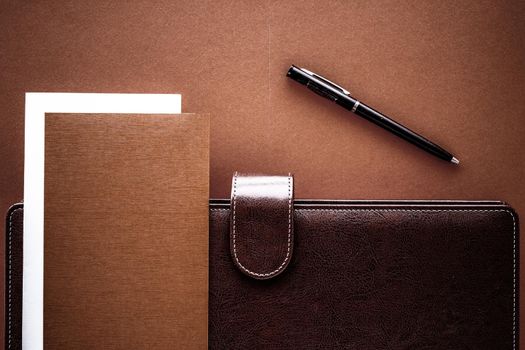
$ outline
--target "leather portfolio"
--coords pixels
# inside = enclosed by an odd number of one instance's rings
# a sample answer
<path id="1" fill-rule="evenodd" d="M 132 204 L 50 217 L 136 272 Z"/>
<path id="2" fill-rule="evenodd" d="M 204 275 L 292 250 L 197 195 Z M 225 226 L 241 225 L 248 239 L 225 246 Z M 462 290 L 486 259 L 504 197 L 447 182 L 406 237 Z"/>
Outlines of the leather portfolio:
<path id="1" fill-rule="evenodd" d="M 233 178 L 231 199 L 209 201 L 209 349 L 518 349 L 519 226 L 517 214 L 506 203 L 495 201 L 360 201 L 294 200 L 292 176 L 253 176 L 236 174 Z M 6 328 L 8 349 L 18 349 L 20 344 L 23 204 L 13 205 L 7 215 Z"/>

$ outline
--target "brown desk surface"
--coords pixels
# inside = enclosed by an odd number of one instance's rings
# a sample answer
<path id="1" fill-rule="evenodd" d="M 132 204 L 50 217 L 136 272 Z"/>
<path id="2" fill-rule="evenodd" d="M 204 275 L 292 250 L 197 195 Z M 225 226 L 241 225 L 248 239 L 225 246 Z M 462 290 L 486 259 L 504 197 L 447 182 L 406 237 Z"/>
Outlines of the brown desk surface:
<path id="1" fill-rule="evenodd" d="M 211 197 L 229 197 L 231 175 L 234 170 L 269 173 L 295 173 L 297 198 L 396 199 L 498 199 L 510 202 L 519 213 L 525 213 L 525 137 L 525 47 L 523 43 L 525 4 L 519 1 L 445 1 L 424 3 L 420 1 L 391 2 L 387 1 L 270 1 L 263 4 L 252 1 L 139 1 L 128 3 L 99 1 L 75 2 L 58 1 L 37 3 L 14 1 L 0 4 L 0 105 L 2 113 L 0 133 L 0 209 L 23 197 L 23 172 L 24 91 L 121 92 L 182 93 L 184 112 L 217 112 L 211 123 Z M 333 78 L 363 100 L 453 152 L 462 162 L 457 168 L 433 157 L 365 121 L 355 117 L 284 77 L 287 69 L 292 62 Z"/>

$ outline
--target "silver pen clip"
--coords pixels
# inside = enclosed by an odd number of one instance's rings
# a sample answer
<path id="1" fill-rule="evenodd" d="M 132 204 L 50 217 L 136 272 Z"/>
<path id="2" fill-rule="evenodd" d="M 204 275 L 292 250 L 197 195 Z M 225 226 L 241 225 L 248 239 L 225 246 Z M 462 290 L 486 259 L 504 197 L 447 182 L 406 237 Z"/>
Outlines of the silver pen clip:
<path id="1" fill-rule="evenodd" d="M 348 96 L 352 95 L 351 94 L 350 92 L 339 85 L 319 75 L 304 68 L 299 68 L 299 69 L 308 74 L 321 80 L 325 83 L 332 86 L 333 87 L 340 90 L 342 93 Z"/>

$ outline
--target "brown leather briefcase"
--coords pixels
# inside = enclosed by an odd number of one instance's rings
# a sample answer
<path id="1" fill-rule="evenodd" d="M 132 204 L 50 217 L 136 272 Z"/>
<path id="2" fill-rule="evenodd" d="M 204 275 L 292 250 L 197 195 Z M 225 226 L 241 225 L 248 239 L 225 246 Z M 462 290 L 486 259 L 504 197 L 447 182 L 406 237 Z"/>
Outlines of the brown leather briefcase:
<path id="1" fill-rule="evenodd" d="M 519 224 L 517 214 L 506 204 L 496 201 L 350 201 L 294 200 L 292 176 L 248 176 L 234 175 L 231 200 L 210 200 L 209 283 L 209 348 L 217 349 L 518 349 Z M 6 349 L 19 349 L 21 340 L 22 250 L 22 203 L 10 208 L 7 216 L 6 261 Z"/>

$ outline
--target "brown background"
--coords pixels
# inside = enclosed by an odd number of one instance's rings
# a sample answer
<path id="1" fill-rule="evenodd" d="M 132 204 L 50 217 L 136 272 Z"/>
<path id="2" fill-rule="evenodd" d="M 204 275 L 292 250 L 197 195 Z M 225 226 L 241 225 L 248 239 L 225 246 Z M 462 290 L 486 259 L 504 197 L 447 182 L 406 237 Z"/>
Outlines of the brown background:
<path id="1" fill-rule="evenodd" d="M 523 36 L 525 32 L 525 3 L 518 1 L 347 1 L 172 1 L 152 2 L 143 0 L 126 2 L 84 1 L 50 1 L 46 2 L 8 1 L 0 4 L 0 106 L 2 112 L 0 146 L 0 208 L 23 197 L 23 139 L 24 91 L 127 92 L 177 92 L 183 95 L 183 112 L 213 112 L 211 127 L 211 197 L 228 197 L 233 170 L 273 173 L 293 172 L 296 177 L 296 197 L 363 199 L 416 198 L 502 199 L 511 203 L 519 213 L 525 213 L 524 165 L 525 67 Z M 313 70 L 341 83 L 356 96 L 452 151 L 461 161 L 459 168 L 440 161 L 369 123 L 352 116 L 283 76 L 291 63 Z"/>

